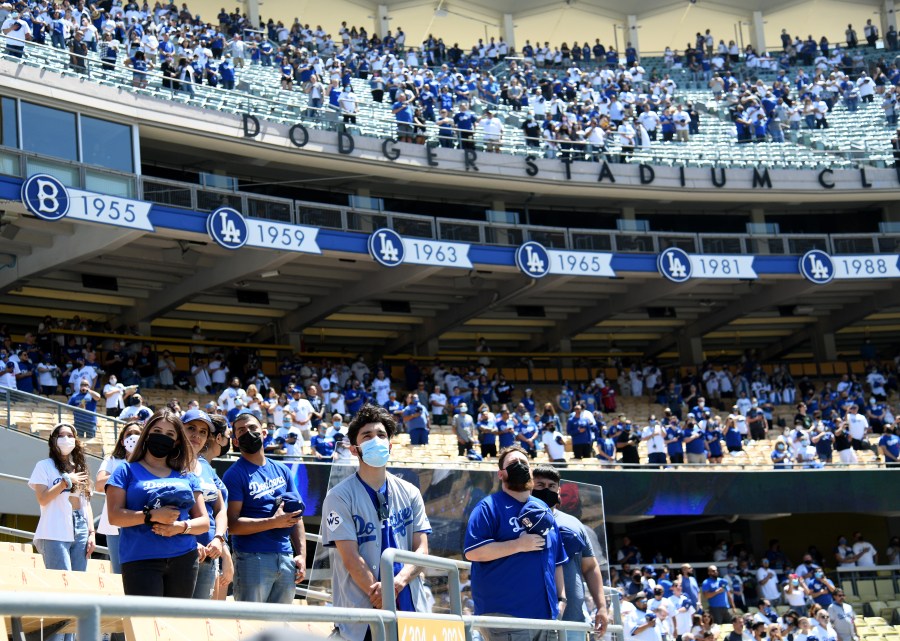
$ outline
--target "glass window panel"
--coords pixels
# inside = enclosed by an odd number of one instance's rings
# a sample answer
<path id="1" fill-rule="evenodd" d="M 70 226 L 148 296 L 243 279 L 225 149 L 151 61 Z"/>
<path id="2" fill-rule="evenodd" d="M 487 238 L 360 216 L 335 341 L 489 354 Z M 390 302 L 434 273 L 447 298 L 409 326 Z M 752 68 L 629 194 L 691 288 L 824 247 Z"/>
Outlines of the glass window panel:
<path id="1" fill-rule="evenodd" d="M 128 173 L 133 173 L 132 131 L 130 126 L 90 117 L 82 115 L 81 123 L 82 157 L 83 162 L 108 168 Z"/>
<path id="2" fill-rule="evenodd" d="M 14 148 L 18 148 L 18 133 L 16 108 L 14 99 L 3 97 L 0 101 L 0 119 L 3 119 L 0 123 L 0 145 Z"/>
<path id="3" fill-rule="evenodd" d="M 76 127 L 75 114 L 22 101 L 21 106 L 23 141 L 23 150 L 74 161 L 78 161 Z"/>

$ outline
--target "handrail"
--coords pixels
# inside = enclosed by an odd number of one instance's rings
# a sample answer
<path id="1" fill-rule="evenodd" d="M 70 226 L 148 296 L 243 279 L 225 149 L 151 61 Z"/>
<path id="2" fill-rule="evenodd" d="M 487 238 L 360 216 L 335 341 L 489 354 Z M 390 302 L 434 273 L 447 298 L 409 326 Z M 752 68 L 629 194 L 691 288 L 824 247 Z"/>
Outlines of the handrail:
<path id="1" fill-rule="evenodd" d="M 34 533 L 32 532 L 9 527 L 4 526 L 0 526 L 0 534 L 6 534 L 18 538 L 23 538 L 30 541 L 34 540 Z M 108 547 L 96 545 L 94 551 L 103 554 L 109 555 Z"/>
<path id="2" fill-rule="evenodd" d="M 293 605 L 283 605 L 243 602 L 131 596 L 98 598 L 94 596 L 74 593 L 38 593 L 0 592 L 0 613 L 12 617 L 58 615 L 78 618 L 77 636 L 82 641 L 101 641 L 100 616 L 126 617 L 167 617 L 182 618 L 249 619 L 276 622 L 309 622 L 332 623 L 336 620 L 350 621 L 371 624 L 373 641 L 388 641 L 385 632 L 387 626 L 396 620 L 396 614 L 381 610 L 310 606 L 299 608 Z"/>

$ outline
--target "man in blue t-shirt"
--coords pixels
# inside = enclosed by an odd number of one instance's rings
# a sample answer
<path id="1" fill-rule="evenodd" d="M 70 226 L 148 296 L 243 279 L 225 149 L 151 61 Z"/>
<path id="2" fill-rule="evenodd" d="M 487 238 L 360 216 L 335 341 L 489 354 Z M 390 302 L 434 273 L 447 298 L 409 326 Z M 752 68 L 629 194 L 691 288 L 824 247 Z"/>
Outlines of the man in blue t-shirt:
<path id="1" fill-rule="evenodd" d="M 884 433 L 879 440 L 878 444 L 887 466 L 896 466 L 900 465 L 900 436 L 895 435 L 895 428 L 893 424 L 888 424 L 884 426 Z"/>
<path id="2" fill-rule="evenodd" d="M 568 418 L 567 425 L 567 434 L 572 438 L 573 454 L 576 459 L 590 458 L 594 455 L 592 445 L 593 439 L 592 422 L 587 416 L 581 404 L 575 405 L 573 414 Z"/>
<path id="3" fill-rule="evenodd" d="M 568 561 L 559 528 L 552 516 L 547 514 L 547 525 L 542 534 L 530 533 L 522 526 L 518 518 L 524 507 L 547 508 L 546 504 L 531 496 L 533 482 L 527 454 L 518 445 L 499 451 L 498 462 L 501 491 L 488 496 L 476 506 L 469 517 L 464 546 L 465 558 L 472 562 L 471 583 L 475 614 L 551 620 L 556 620 L 565 606 L 565 585 L 562 565 Z M 480 631 L 486 641 L 537 641 L 547 638 L 547 631 L 509 630 L 493 628 Z"/>
<path id="4" fill-rule="evenodd" d="M 88 379 L 81 379 L 79 387 L 79 391 L 71 396 L 68 401 L 68 405 L 76 408 L 73 413 L 74 415 L 74 424 L 76 431 L 80 437 L 93 438 L 96 431 L 97 420 L 95 415 L 97 404 L 101 397 L 100 394 L 93 390 Z"/>
<path id="5" fill-rule="evenodd" d="M 403 411 L 403 422 L 410 435 L 410 445 L 428 445 L 428 435 L 427 412 L 416 394 L 408 394 L 406 402 L 407 403 Z"/>
<path id="6" fill-rule="evenodd" d="M 296 583 L 303 580 L 305 573 L 305 532 L 301 510 L 284 511 L 285 494 L 297 492 L 291 472 L 284 464 L 266 458 L 262 450 L 266 432 L 258 417 L 247 409 L 236 416 L 232 424 L 233 435 L 242 456 L 226 472 L 223 479 L 228 491 L 228 524 L 232 539 L 235 572 L 234 585 L 234 600 L 245 601 L 290 604 L 294 597 Z"/>
<path id="7" fill-rule="evenodd" d="M 721 625 L 730 619 L 730 610 L 734 608 L 733 598 L 732 600 L 730 581 L 720 577 L 717 566 L 711 565 L 708 569 L 708 578 L 702 583 L 701 588 L 704 597 L 707 599 L 711 616 L 716 624 Z"/>
<path id="8" fill-rule="evenodd" d="M 534 486 L 532 497 L 542 500 L 551 508 L 560 530 L 565 551 L 569 559 L 563 566 L 566 597 L 566 606 L 560 619 L 564 621 L 583 622 L 588 621 L 584 611 L 585 583 L 594 601 L 599 606 L 594 614 L 593 622 L 596 635 L 599 639 L 604 636 L 608 622 L 608 615 L 605 603 L 602 575 L 600 569 L 587 527 L 575 517 L 560 510 L 559 490 L 560 486 L 560 475 L 558 470 L 550 465 L 543 464 L 536 467 L 533 472 Z M 566 631 L 565 641 L 581 641 L 585 637 L 582 632 Z"/>

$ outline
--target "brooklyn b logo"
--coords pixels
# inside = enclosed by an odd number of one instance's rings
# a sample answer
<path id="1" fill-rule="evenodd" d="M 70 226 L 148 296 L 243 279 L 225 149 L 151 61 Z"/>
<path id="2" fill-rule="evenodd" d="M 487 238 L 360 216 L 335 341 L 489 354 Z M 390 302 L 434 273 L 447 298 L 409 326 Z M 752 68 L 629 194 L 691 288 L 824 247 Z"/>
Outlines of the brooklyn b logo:
<path id="1" fill-rule="evenodd" d="M 36 182 L 37 190 L 35 197 L 37 209 L 42 213 L 50 215 L 55 215 L 59 212 L 61 205 L 59 200 L 60 190 L 58 186 L 54 182 L 39 178 Z"/>

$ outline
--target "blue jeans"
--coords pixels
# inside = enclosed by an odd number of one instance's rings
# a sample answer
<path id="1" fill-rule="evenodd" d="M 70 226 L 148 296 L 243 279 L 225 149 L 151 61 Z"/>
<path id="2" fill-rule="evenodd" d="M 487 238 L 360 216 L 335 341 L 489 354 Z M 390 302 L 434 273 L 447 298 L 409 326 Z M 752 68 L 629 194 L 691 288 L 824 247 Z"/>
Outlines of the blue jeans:
<path id="1" fill-rule="evenodd" d="M 193 599 L 211 599 L 216 577 L 216 568 L 217 564 L 214 559 L 208 559 L 200 563 L 193 595 Z"/>
<path id="2" fill-rule="evenodd" d="M 233 551 L 235 569 L 234 584 L 234 600 L 240 601 L 290 604 L 294 599 L 296 569 L 291 555 L 282 553 L 258 553 Z"/>
<path id="3" fill-rule="evenodd" d="M 113 574 L 121 574 L 121 564 L 119 552 L 119 547 L 120 535 L 106 535 L 107 545 L 109 552 L 109 558 Z"/>
<path id="4" fill-rule="evenodd" d="M 425 428 L 415 428 L 410 430 L 410 441 L 411 445 L 428 445 L 429 439 L 428 440 L 429 431 Z"/>
<path id="5" fill-rule="evenodd" d="M 84 572 L 87 567 L 87 559 L 88 525 L 82 512 L 73 510 L 74 541 L 69 542 L 63 541 L 40 539 L 35 539 L 33 543 L 42 556 L 46 569 Z"/>

